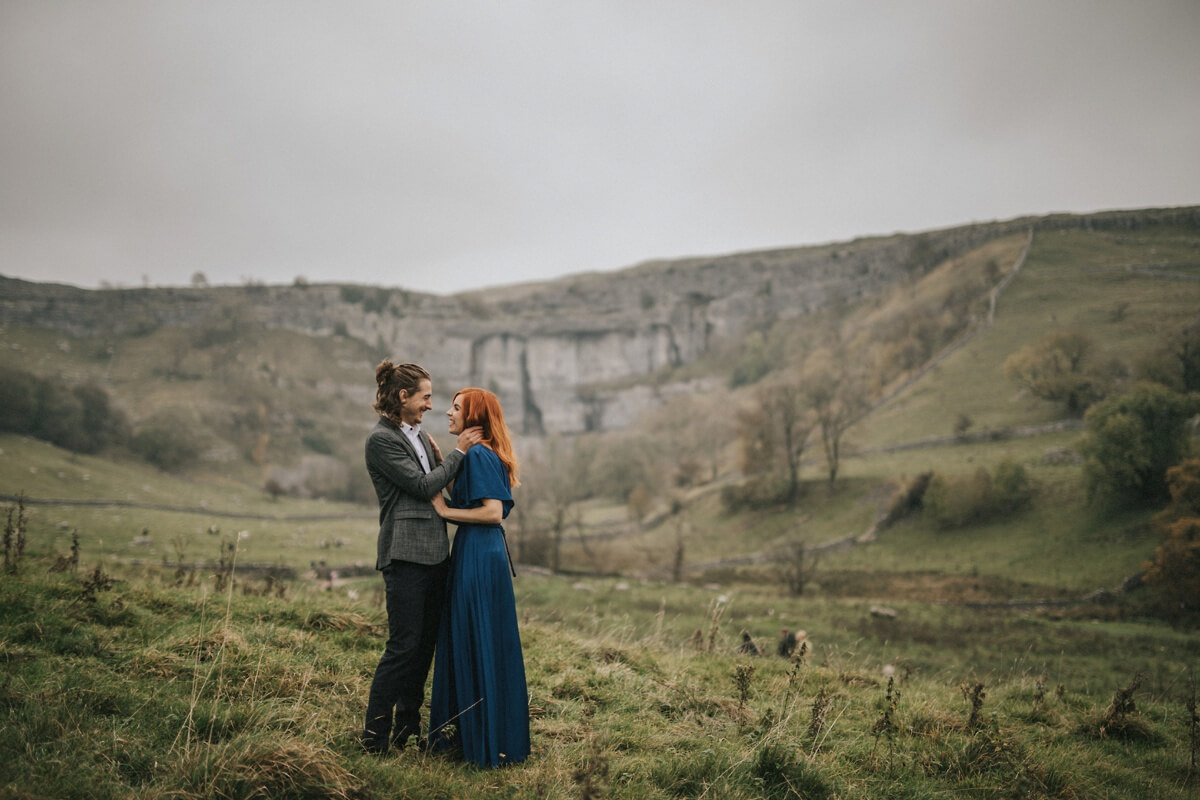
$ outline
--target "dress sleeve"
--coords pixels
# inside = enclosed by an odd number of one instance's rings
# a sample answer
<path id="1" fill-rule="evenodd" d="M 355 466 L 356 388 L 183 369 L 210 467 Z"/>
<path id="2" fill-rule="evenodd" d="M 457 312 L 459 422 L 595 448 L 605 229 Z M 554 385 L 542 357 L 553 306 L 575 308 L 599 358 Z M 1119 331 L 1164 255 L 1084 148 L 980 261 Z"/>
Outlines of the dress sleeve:
<path id="1" fill-rule="evenodd" d="M 463 471 L 455 488 L 455 499 L 460 501 L 466 509 L 481 506 L 483 499 L 499 499 L 503 506 L 503 518 L 507 517 L 513 505 L 513 501 L 507 473 L 498 456 L 484 445 L 478 445 L 468 449 Z"/>

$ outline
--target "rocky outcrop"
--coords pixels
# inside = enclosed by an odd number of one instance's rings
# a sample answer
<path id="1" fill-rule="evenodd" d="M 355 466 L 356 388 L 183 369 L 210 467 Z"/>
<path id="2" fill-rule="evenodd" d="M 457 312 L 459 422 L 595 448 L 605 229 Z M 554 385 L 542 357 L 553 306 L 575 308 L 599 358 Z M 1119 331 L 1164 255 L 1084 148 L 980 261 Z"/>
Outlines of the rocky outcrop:
<path id="1" fill-rule="evenodd" d="M 652 262 L 614 273 L 577 275 L 550 282 L 509 286 L 448 296 L 429 295 L 392 288 L 322 284 L 316 285 L 90 290 L 0 278 L 0 323 L 47 327 L 82 337 L 136 333 L 165 325 L 195 329 L 197 337 L 233 337 L 253 326 L 283 328 L 318 336 L 339 334 L 355 337 L 392 357 L 424 364 L 438 377 L 438 388 L 477 384 L 500 394 L 514 430 L 529 434 L 609 430 L 676 394 L 701 388 L 693 384 L 668 384 L 655 388 L 641 378 L 692 362 L 722 340 L 734 339 L 775 319 L 797 316 L 878 294 L 947 258 L 1016 231 L 1046 228 L 1130 228 L 1156 224 L 1200 225 L 1200 207 L 1022 219 L 817 246 Z"/>

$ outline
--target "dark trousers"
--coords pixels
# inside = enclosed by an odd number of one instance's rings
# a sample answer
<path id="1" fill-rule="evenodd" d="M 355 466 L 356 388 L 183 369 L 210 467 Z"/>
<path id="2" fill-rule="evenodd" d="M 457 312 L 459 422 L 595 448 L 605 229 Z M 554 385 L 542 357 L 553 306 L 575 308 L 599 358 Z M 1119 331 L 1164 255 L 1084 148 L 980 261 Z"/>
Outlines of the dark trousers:
<path id="1" fill-rule="evenodd" d="M 424 689 L 431 665 L 441 619 L 449 560 L 433 566 L 395 560 L 382 570 L 385 586 L 389 633 L 384 652 L 376 669 L 370 691 L 363 734 L 363 746 L 369 750 L 384 752 L 390 741 L 402 747 L 410 735 L 420 736 L 420 708 L 424 701 Z"/>

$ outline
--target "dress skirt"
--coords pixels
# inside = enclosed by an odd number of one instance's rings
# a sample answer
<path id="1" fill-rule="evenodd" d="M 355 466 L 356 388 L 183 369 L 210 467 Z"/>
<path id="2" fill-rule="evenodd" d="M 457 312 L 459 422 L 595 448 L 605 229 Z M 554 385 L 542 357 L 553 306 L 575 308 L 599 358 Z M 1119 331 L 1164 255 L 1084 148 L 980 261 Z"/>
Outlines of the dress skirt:
<path id="1" fill-rule="evenodd" d="M 530 751 L 528 693 L 508 555 L 501 526 L 461 525 L 455 534 L 446 599 L 436 651 L 430 715 L 430 749 L 437 750 L 460 747 L 465 759 L 480 766 L 491 767 L 526 760 Z"/>

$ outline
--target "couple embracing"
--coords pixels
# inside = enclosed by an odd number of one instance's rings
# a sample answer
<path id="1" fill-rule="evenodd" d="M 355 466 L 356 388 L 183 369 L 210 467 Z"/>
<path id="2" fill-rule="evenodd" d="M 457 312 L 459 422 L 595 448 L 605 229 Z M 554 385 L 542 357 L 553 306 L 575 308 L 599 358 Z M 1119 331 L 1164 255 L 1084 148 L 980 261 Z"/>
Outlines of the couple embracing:
<path id="1" fill-rule="evenodd" d="M 522 761 L 529 755 L 528 695 L 503 523 L 513 505 L 511 489 L 519 484 L 517 463 L 498 399 L 490 391 L 464 388 L 455 395 L 448 413 L 450 433 L 457 435 L 456 448 L 443 457 L 436 443 L 421 428 L 423 413 L 432 409 L 431 375 L 418 365 L 383 361 L 376 369 L 378 423 L 366 439 L 366 464 L 381 507 L 376 567 L 384 576 L 389 635 L 370 690 L 362 740 L 365 750 L 380 754 L 420 736 L 420 709 L 431 661 L 435 662 L 428 739 L 429 750 L 460 750 L 466 760 L 486 768 Z M 458 525 L 451 555 L 444 521 L 448 520 Z M 441 493 L 450 487 L 449 502 Z"/>

